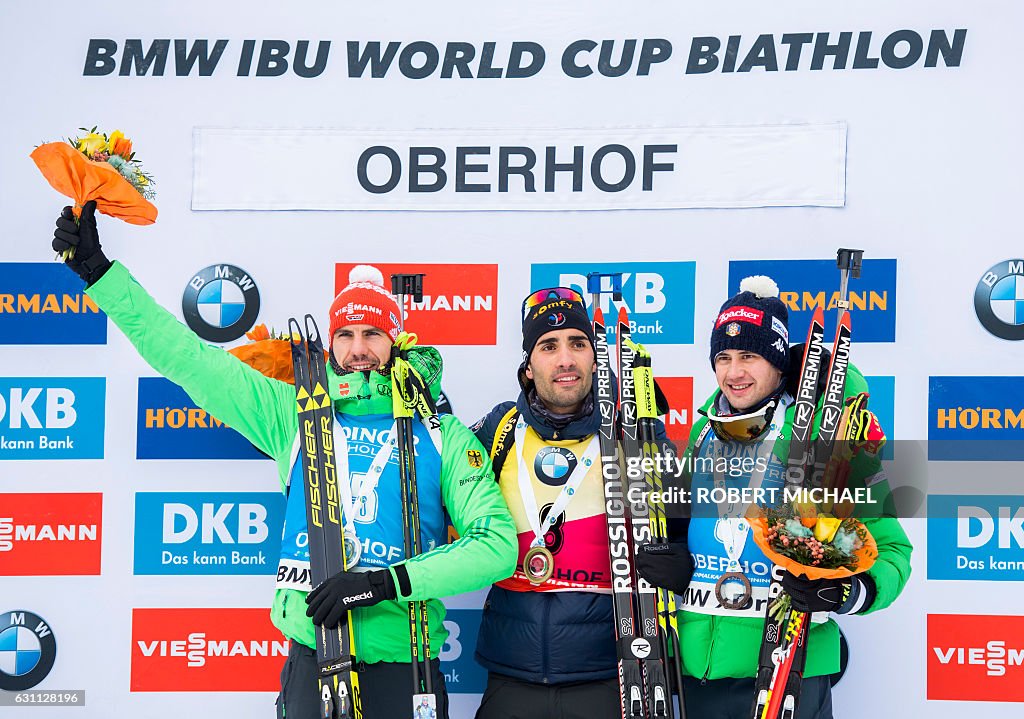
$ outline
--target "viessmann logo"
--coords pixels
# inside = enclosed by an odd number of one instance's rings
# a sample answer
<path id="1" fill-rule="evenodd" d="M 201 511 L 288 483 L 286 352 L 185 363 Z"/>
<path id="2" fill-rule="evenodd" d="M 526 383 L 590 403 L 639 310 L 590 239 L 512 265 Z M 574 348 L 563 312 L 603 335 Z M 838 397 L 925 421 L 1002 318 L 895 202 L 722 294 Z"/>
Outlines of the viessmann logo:
<path id="1" fill-rule="evenodd" d="M 0 381 L 0 459 L 102 459 L 104 450 L 105 379 L 86 377 L 2 377 Z"/>
<path id="2" fill-rule="evenodd" d="M 729 265 L 728 296 L 738 294 L 740 282 L 746 277 L 754 275 L 766 275 L 775 280 L 780 289 L 780 299 L 788 308 L 790 334 L 799 341 L 803 340 L 815 309 L 821 307 L 827 309 L 834 308 L 839 296 L 839 274 L 834 260 L 745 260 L 731 261 Z M 852 279 L 849 286 L 849 300 L 851 304 L 854 342 L 895 342 L 897 261 L 893 259 L 864 259 L 860 278 Z M 835 312 L 826 312 L 826 338 L 834 335 Z"/>
<path id="3" fill-rule="evenodd" d="M 101 559 L 102 493 L 55 494 L 33 493 L 0 494 L 0 576 L 100 575 Z"/>
<path id="4" fill-rule="evenodd" d="M 66 267 L 52 263 L 0 263 L 0 344 L 30 345 L 83 344 L 105 344 L 107 339 L 107 319 L 92 299 L 84 293 L 85 283 Z"/>
<path id="5" fill-rule="evenodd" d="M 417 303 L 412 296 L 405 297 L 406 329 L 418 334 L 421 343 L 429 345 L 496 345 L 498 265 L 494 264 L 430 264 L 382 263 L 368 262 L 364 263 L 338 263 L 335 269 L 335 293 L 339 292 L 347 285 L 350 271 L 358 264 L 370 264 L 379 269 L 384 277 L 385 289 L 391 291 L 391 274 L 425 274 L 423 299 Z"/>
<path id="6" fill-rule="evenodd" d="M 1024 701 L 1024 616 L 976 615 L 942 615 L 927 615 L 927 699 L 942 700 L 1020 702 Z"/>
<path id="7" fill-rule="evenodd" d="M 278 691 L 279 674 L 288 650 L 288 642 L 272 624 L 266 608 L 216 608 L 160 609 L 138 608 L 132 612 L 131 691 Z"/>
<path id="8" fill-rule="evenodd" d="M 162 377 L 138 378 L 137 459 L 267 459 L 247 439 L 198 407 L 179 386 Z"/>

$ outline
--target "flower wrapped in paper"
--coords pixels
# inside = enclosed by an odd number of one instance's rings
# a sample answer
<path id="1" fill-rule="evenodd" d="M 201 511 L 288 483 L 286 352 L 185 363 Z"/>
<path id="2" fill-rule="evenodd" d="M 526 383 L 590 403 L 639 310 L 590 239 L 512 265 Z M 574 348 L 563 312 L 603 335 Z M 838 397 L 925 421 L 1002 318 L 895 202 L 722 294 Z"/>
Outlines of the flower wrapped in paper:
<path id="1" fill-rule="evenodd" d="M 76 218 L 85 203 L 93 199 L 99 212 L 136 225 L 148 225 L 155 222 L 158 210 L 150 201 L 155 195 L 153 177 L 143 170 L 132 149 L 132 142 L 119 129 L 108 135 L 96 131 L 95 127 L 79 138 L 70 138 L 65 142 L 51 142 L 36 147 L 30 156 L 45 178 L 54 189 L 73 200 Z"/>
<path id="2" fill-rule="evenodd" d="M 268 377 L 294 385 L 294 369 L 291 351 L 291 341 L 286 333 L 277 333 L 267 328 L 264 323 L 256 326 L 245 335 L 251 342 L 227 350 L 234 356 Z M 325 350 L 325 362 L 328 355 Z"/>

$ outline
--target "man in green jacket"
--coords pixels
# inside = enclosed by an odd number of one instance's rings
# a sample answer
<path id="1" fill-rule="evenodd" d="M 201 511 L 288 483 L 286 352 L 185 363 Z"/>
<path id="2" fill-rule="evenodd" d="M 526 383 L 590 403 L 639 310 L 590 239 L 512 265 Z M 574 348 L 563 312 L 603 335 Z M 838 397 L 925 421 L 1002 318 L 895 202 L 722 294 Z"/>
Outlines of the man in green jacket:
<path id="1" fill-rule="evenodd" d="M 400 486 L 389 373 L 392 342 L 397 338 L 400 309 L 375 268 L 360 267 L 331 305 L 328 379 L 335 412 L 335 440 L 339 462 L 347 458 L 348 476 L 340 483 L 346 534 L 352 537 L 359 563 L 351 571 L 339 573 L 311 591 L 294 387 L 266 377 L 220 349 L 206 344 L 149 296 L 122 264 L 107 260 L 100 246 L 94 215 L 95 203 L 86 203 L 78 224 L 67 207 L 58 220 L 52 245 L 58 251 L 75 250 L 65 263 L 87 282 L 87 292 L 157 372 L 183 387 L 197 405 L 238 431 L 275 461 L 287 503 L 272 620 L 292 644 L 283 672 L 278 715 L 293 719 L 314 719 L 319 716 L 314 623 L 336 627 L 345 609 L 351 610 L 364 716 L 368 719 L 390 719 L 412 714 L 408 601 L 425 601 L 428 608 L 433 680 L 440 717 L 447 717 L 447 694 L 436 656 L 445 641 L 444 606 L 437 598 L 483 588 L 512 574 L 517 554 L 515 527 L 485 458 L 486 451 L 467 428 L 451 415 L 442 415 L 440 437 L 417 422 L 414 427 L 422 546 L 429 550 L 412 558 L 404 556 Z M 440 387 L 442 360 L 434 348 L 417 347 L 410 354 L 410 361 L 436 396 Z M 460 538 L 446 545 L 446 509 Z"/>
<path id="2" fill-rule="evenodd" d="M 719 389 L 704 403 L 690 436 L 683 467 L 694 468 L 689 480 L 691 495 L 717 486 L 783 488 L 790 430 L 793 422 L 795 388 L 800 369 L 802 345 L 790 348 L 788 341 L 788 311 L 778 296 L 778 287 L 767 277 L 744 279 L 740 293 L 723 304 L 712 331 L 710 357 Z M 750 719 L 754 700 L 754 685 L 773 565 L 755 543 L 741 510 L 707 502 L 693 505 L 687 540 L 694 567 L 679 615 L 687 715 L 692 717 Z M 797 609 L 812 612 L 803 684 L 797 717 L 801 719 L 832 719 L 829 675 L 839 671 L 839 629 L 828 613 L 864 614 L 886 608 L 896 599 L 909 577 L 911 544 L 897 520 L 874 509 L 871 519 L 859 513 L 878 545 L 879 557 L 868 571 L 842 580 L 811 580 L 782 571 L 782 584 Z M 848 487 L 869 487 L 875 500 L 890 493 L 878 456 L 863 451 L 853 457 Z M 850 365 L 844 391 L 847 398 L 868 389 L 862 374 Z M 723 460 L 740 471 L 706 471 L 707 467 Z M 739 423 L 744 425 L 745 441 L 737 441 Z M 728 420 L 740 416 L 749 418 L 734 423 Z"/>

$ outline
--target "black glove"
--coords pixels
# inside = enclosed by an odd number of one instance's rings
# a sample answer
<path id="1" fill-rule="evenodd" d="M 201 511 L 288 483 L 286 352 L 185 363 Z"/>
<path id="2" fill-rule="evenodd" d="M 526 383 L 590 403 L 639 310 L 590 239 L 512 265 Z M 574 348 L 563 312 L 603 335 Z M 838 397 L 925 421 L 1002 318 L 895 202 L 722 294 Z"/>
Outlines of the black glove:
<path id="1" fill-rule="evenodd" d="M 57 220 L 52 247 L 58 254 L 74 247 L 74 256 L 64 262 L 89 285 L 97 281 L 110 267 L 111 263 L 101 250 L 95 216 L 96 201 L 89 201 L 84 205 L 78 222 L 76 223 L 71 207 L 65 207 Z"/>
<path id="2" fill-rule="evenodd" d="M 376 570 L 369 572 L 341 572 L 327 579 L 307 595 L 306 601 L 308 605 L 307 616 L 312 618 L 314 624 L 331 629 L 337 627 L 345 612 L 355 607 L 372 606 L 382 601 L 396 599 L 397 595 L 395 585 L 389 570 Z"/>
<path id="3" fill-rule="evenodd" d="M 653 586 L 665 588 L 679 594 L 685 592 L 693 573 L 693 563 L 686 542 L 645 545 L 640 546 L 635 559 L 636 567 L 639 574 Z"/>
<path id="4" fill-rule="evenodd" d="M 869 575 L 861 574 L 839 579 L 818 579 L 814 580 L 784 572 L 782 582 L 783 590 L 791 597 L 793 606 L 797 610 L 807 612 L 832 612 L 842 614 L 862 612 L 872 605 L 876 592 L 874 582 Z"/>

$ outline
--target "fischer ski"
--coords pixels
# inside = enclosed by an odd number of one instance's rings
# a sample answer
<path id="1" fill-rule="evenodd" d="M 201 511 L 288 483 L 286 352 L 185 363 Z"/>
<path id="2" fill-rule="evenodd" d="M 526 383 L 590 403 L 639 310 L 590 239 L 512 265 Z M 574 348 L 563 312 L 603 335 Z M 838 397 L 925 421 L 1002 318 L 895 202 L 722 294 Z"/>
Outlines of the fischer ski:
<path id="1" fill-rule="evenodd" d="M 805 489 L 822 486 L 834 452 L 837 430 L 844 415 L 844 395 L 851 343 L 851 325 L 847 297 L 849 276 L 859 277 L 862 251 L 840 249 L 837 258 L 841 279 L 836 332 L 828 367 L 816 442 L 811 437 L 818 396 L 818 381 L 823 351 L 824 311 L 820 306 L 813 315 L 802 361 L 787 462 L 786 483 L 788 488 Z M 757 674 L 755 680 L 754 719 L 793 719 L 796 715 L 806 656 L 810 614 L 791 608 L 781 619 L 773 619 L 770 608 L 782 592 L 780 568 L 773 567 Z"/>
<path id="2" fill-rule="evenodd" d="M 342 511 L 339 503 L 338 480 L 334 452 L 333 409 L 328 390 L 322 339 L 313 317 L 305 315 L 305 336 L 296 318 L 289 321 L 296 393 L 309 548 L 311 581 L 314 588 L 330 577 L 345 570 L 346 562 Z M 358 677 L 355 667 L 354 629 L 347 612 L 336 630 L 316 626 L 318 674 L 321 719 L 362 719 Z"/>

